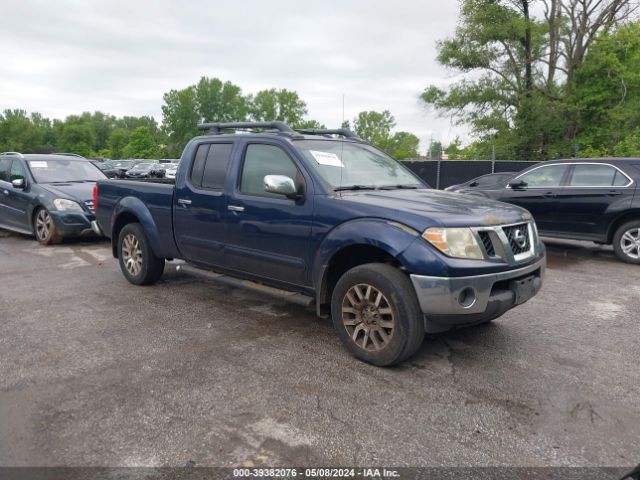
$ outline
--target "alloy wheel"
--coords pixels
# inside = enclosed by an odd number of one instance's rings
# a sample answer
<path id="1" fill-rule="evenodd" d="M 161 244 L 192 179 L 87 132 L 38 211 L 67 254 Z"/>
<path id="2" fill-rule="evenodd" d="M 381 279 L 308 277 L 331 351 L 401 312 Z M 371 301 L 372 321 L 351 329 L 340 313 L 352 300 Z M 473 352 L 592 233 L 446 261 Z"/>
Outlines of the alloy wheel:
<path id="1" fill-rule="evenodd" d="M 387 345 L 393 336 L 395 325 L 393 311 L 390 304 L 381 291 L 371 285 L 365 284 L 358 284 L 350 288 L 344 296 L 342 304 L 342 322 L 353 342 L 359 347 L 368 351 L 380 351 Z"/>
<path id="2" fill-rule="evenodd" d="M 36 216 L 36 235 L 39 241 L 44 241 L 48 238 L 50 230 L 51 230 L 52 222 L 51 216 L 47 210 L 41 209 Z"/>
<path id="3" fill-rule="evenodd" d="M 140 273 L 143 263 L 143 256 L 139 241 L 133 234 L 128 234 L 123 238 L 122 251 L 122 255 L 124 264 L 129 274 L 135 277 Z"/>
<path id="4" fill-rule="evenodd" d="M 640 228 L 634 227 L 623 234 L 620 240 L 620 246 L 622 250 L 626 255 L 635 260 L 640 259 Z"/>

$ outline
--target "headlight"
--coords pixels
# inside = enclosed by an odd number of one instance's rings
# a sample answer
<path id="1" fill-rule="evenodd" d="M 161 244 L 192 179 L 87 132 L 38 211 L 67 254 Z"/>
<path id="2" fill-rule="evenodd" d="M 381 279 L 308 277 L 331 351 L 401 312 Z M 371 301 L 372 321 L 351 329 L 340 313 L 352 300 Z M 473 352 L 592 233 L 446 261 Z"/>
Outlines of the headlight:
<path id="1" fill-rule="evenodd" d="M 471 229 L 467 228 L 429 228 L 423 233 L 422 237 L 447 256 L 456 258 L 475 259 L 483 259 L 484 257 L 481 249 Z"/>
<path id="2" fill-rule="evenodd" d="M 83 211 L 83 210 L 79 203 L 71 200 L 65 199 L 54 199 L 53 203 L 56 209 L 60 211 Z"/>

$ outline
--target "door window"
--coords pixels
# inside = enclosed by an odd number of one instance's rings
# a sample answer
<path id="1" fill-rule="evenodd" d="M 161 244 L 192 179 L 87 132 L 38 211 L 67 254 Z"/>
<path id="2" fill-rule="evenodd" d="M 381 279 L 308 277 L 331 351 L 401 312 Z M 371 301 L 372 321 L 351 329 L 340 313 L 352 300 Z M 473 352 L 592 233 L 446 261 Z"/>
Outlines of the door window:
<path id="1" fill-rule="evenodd" d="M 282 175 L 291 178 L 298 185 L 302 178 L 295 164 L 285 152 L 280 148 L 274 145 L 258 144 L 250 144 L 247 148 L 245 155 L 241 176 L 240 189 L 241 193 L 250 195 L 265 196 L 277 198 L 284 198 L 280 195 L 267 193 L 264 188 L 264 177 L 268 175 Z"/>
<path id="2" fill-rule="evenodd" d="M 25 170 L 23 166 L 20 161 L 16 160 L 14 160 L 11 167 L 10 174 L 10 181 L 12 181 L 20 179 L 25 180 Z"/>
<path id="3" fill-rule="evenodd" d="M 227 173 L 227 171 L 233 143 L 213 143 L 211 144 L 203 144 L 198 147 L 192 169 L 190 179 L 192 184 L 197 187 L 219 190 L 223 189 Z"/>
<path id="4" fill-rule="evenodd" d="M 533 170 L 521 176 L 517 179 L 525 183 L 527 188 L 541 188 L 556 187 L 560 186 L 563 177 L 568 167 L 566 164 L 557 164 L 555 165 L 544 166 Z"/>
<path id="5" fill-rule="evenodd" d="M 612 166 L 599 164 L 580 164 L 574 166 L 573 174 L 569 185 L 573 187 L 601 187 L 624 186 L 629 183 L 629 179 L 618 170 Z"/>
<path id="6" fill-rule="evenodd" d="M 2 181 L 9 182 L 10 175 L 10 171 L 12 160 L 11 158 L 0 158 L 0 180 Z"/>

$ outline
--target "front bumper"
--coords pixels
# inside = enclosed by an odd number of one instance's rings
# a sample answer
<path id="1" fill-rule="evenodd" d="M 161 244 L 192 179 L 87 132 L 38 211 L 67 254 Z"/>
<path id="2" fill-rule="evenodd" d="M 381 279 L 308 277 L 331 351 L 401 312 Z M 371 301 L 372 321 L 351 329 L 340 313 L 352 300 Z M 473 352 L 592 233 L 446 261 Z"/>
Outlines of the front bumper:
<path id="1" fill-rule="evenodd" d="M 95 215 L 83 212 L 63 212 L 51 211 L 50 213 L 54 223 L 59 233 L 64 237 L 76 237 L 93 233 L 96 231 L 92 228 L 95 221 Z"/>
<path id="2" fill-rule="evenodd" d="M 425 316 L 425 325 L 427 332 L 432 333 L 484 322 L 498 317 L 515 306 L 525 302 L 540 290 L 544 278 L 546 266 L 546 257 L 544 256 L 531 265 L 513 270 L 483 275 L 464 277 L 436 277 L 416 275 L 410 275 L 421 309 Z M 518 282 L 528 291 L 530 295 L 522 296 Z"/>

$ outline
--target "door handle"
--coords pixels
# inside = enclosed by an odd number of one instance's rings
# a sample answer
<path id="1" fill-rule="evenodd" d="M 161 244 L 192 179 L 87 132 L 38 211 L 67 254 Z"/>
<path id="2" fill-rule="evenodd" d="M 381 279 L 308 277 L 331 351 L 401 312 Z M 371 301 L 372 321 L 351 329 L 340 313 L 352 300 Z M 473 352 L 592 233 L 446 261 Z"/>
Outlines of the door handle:
<path id="1" fill-rule="evenodd" d="M 622 192 L 620 191 L 613 190 L 609 191 L 607 195 L 610 196 L 615 196 L 622 195 Z"/>
<path id="2" fill-rule="evenodd" d="M 192 201 L 188 199 L 179 199 L 177 200 L 178 204 L 185 206 L 193 204 L 192 203 Z"/>
<path id="3" fill-rule="evenodd" d="M 557 196 L 558 195 L 553 192 L 548 192 L 543 195 L 544 198 L 556 198 Z"/>
<path id="4" fill-rule="evenodd" d="M 3 194 L 7 196 L 9 195 L 9 191 L 7 190 L 3 190 Z"/>
<path id="5" fill-rule="evenodd" d="M 229 211 L 238 212 L 242 212 L 246 209 L 242 206 L 230 205 L 229 204 L 227 208 Z"/>

